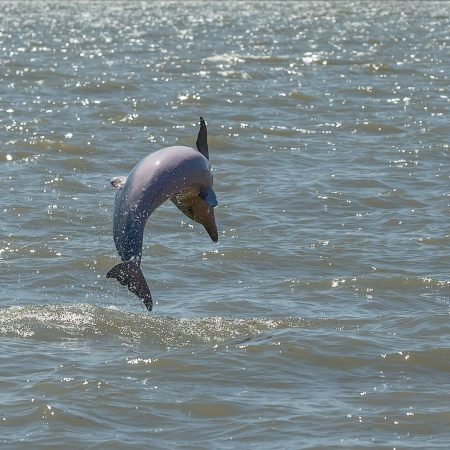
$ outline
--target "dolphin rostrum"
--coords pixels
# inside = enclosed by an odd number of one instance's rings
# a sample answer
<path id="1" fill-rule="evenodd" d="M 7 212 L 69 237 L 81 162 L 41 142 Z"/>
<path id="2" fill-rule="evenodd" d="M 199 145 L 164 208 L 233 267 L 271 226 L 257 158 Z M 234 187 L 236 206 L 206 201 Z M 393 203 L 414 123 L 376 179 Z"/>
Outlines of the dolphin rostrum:
<path id="1" fill-rule="evenodd" d="M 140 267 L 142 252 L 144 226 L 148 218 L 156 208 L 169 199 L 189 218 L 203 225 L 214 243 L 218 241 L 218 235 L 213 208 L 218 204 L 215 193 L 212 188 L 213 182 L 209 161 L 206 123 L 200 116 L 200 127 L 196 143 L 197 149 L 183 146 L 173 146 L 164 148 L 148 155 L 135 166 L 127 177 L 116 177 L 111 180 L 111 184 L 117 188 L 113 220 L 113 235 L 116 248 L 123 262 L 115 266 L 106 274 L 106 278 L 115 278 L 141 299 L 148 310 L 151 311 L 153 302 L 149 288 Z"/>

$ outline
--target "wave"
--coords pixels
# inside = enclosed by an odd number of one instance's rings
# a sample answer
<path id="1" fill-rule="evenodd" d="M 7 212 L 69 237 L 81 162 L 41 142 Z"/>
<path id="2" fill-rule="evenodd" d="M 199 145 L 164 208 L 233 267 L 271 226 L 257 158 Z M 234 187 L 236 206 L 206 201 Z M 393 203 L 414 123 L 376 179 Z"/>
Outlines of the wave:
<path id="1" fill-rule="evenodd" d="M 352 126 L 358 131 L 373 134 L 388 134 L 386 135 L 393 134 L 403 133 L 406 131 L 402 128 L 388 123 L 374 122 L 365 121 Z"/>
<path id="2" fill-rule="evenodd" d="M 237 319 L 218 317 L 192 318 L 181 318 L 161 317 L 144 313 L 133 313 L 113 307 L 103 307 L 87 304 L 64 305 L 59 303 L 35 306 L 24 305 L 7 307 L 0 309 L 0 336 L 53 340 L 72 338 L 119 338 L 150 341 L 154 344 L 169 347 L 183 347 L 202 344 L 213 344 L 256 336 L 274 329 L 296 328 L 310 326 L 309 321 L 299 318 L 263 318 Z"/>
<path id="3" fill-rule="evenodd" d="M 379 289 L 393 290 L 421 288 L 446 288 L 450 287 L 450 280 L 427 277 L 423 276 L 419 277 L 415 276 L 398 276 L 384 277 L 372 275 L 343 277 L 325 278 L 316 280 L 312 279 L 288 278 L 279 283 L 283 286 L 287 286 L 291 288 L 296 287 L 320 289 L 325 289 L 329 287 L 334 288 L 346 288 L 356 290 L 375 286 Z M 319 247 L 324 245 L 328 245 L 328 241 L 320 241 L 313 245 Z"/>
<path id="4" fill-rule="evenodd" d="M 306 94 L 298 90 L 295 90 L 289 93 L 289 97 L 294 98 L 292 99 L 298 100 L 304 102 L 313 102 L 317 100 L 317 97 L 315 96 Z"/>
<path id="5" fill-rule="evenodd" d="M 81 92 L 86 93 L 98 93 L 106 93 L 122 91 L 133 91 L 139 89 L 135 84 L 128 81 L 126 81 L 102 80 L 104 81 L 92 82 L 86 82 L 77 84 L 76 88 Z"/>
<path id="6" fill-rule="evenodd" d="M 225 53 L 206 57 L 203 61 L 207 62 L 225 64 L 229 65 L 248 62 L 258 62 L 271 64 L 272 63 L 279 63 L 289 61 L 289 56 L 280 55 L 261 55 L 229 53 Z"/>

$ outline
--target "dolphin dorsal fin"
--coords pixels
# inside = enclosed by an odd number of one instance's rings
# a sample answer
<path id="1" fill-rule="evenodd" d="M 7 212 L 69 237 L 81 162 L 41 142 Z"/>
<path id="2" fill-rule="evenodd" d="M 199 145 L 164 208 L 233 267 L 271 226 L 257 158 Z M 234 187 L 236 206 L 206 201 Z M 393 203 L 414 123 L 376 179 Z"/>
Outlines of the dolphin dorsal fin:
<path id="1" fill-rule="evenodd" d="M 207 129 L 206 124 L 203 118 L 204 117 L 200 117 L 200 127 L 196 144 L 198 151 L 209 160 L 209 154 L 207 140 Z"/>

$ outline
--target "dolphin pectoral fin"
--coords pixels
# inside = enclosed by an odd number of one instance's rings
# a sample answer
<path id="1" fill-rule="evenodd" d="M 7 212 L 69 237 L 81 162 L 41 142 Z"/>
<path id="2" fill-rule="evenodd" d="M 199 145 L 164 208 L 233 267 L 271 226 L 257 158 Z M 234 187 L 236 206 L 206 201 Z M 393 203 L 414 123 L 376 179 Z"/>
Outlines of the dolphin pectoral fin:
<path id="1" fill-rule="evenodd" d="M 203 118 L 204 117 L 200 117 L 200 127 L 197 140 L 196 142 L 196 146 L 198 150 L 205 158 L 209 159 L 209 154 L 207 140 L 207 129 L 206 124 Z"/>
<path id="2" fill-rule="evenodd" d="M 201 191 L 199 195 L 207 203 L 210 208 L 217 207 L 218 203 L 216 195 L 214 191 L 211 187 Z"/>
<path id="3" fill-rule="evenodd" d="M 119 177 L 115 177 L 110 180 L 110 183 L 113 187 L 118 188 L 122 187 L 125 184 L 127 177 L 123 176 L 117 176 Z"/>
<path id="4" fill-rule="evenodd" d="M 138 264 L 133 261 L 126 261 L 114 266 L 106 275 L 107 278 L 116 278 L 120 284 L 128 286 L 128 289 L 141 299 L 148 310 L 152 311 L 153 302 L 149 288 L 144 276 Z"/>

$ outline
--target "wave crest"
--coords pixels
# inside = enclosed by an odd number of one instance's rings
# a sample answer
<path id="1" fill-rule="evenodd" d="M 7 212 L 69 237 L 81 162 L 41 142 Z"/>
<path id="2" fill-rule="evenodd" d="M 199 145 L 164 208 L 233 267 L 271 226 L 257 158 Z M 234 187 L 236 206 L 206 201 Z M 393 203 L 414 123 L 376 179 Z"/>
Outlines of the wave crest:
<path id="1" fill-rule="evenodd" d="M 256 336 L 273 329 L 294 328 L 307 326 L 308 322 L 300 318 L 292 318 L 270 319 L 265 318 L 237 319 L 218 317 L 194 318 L 173 318 L 128 312 L 114 307 L 103 307 L 85 304 L 69 305 L 52 304 L 37 306 L 14 306 L 0 309 L 0 336 L 6 336 L 47 340 L 54 340 L 78 337 L 100 337 L 148 340 L 155 344 L 168 347 L 183 347 L 207 343 L 213 344 L 251 336 Z"/>

